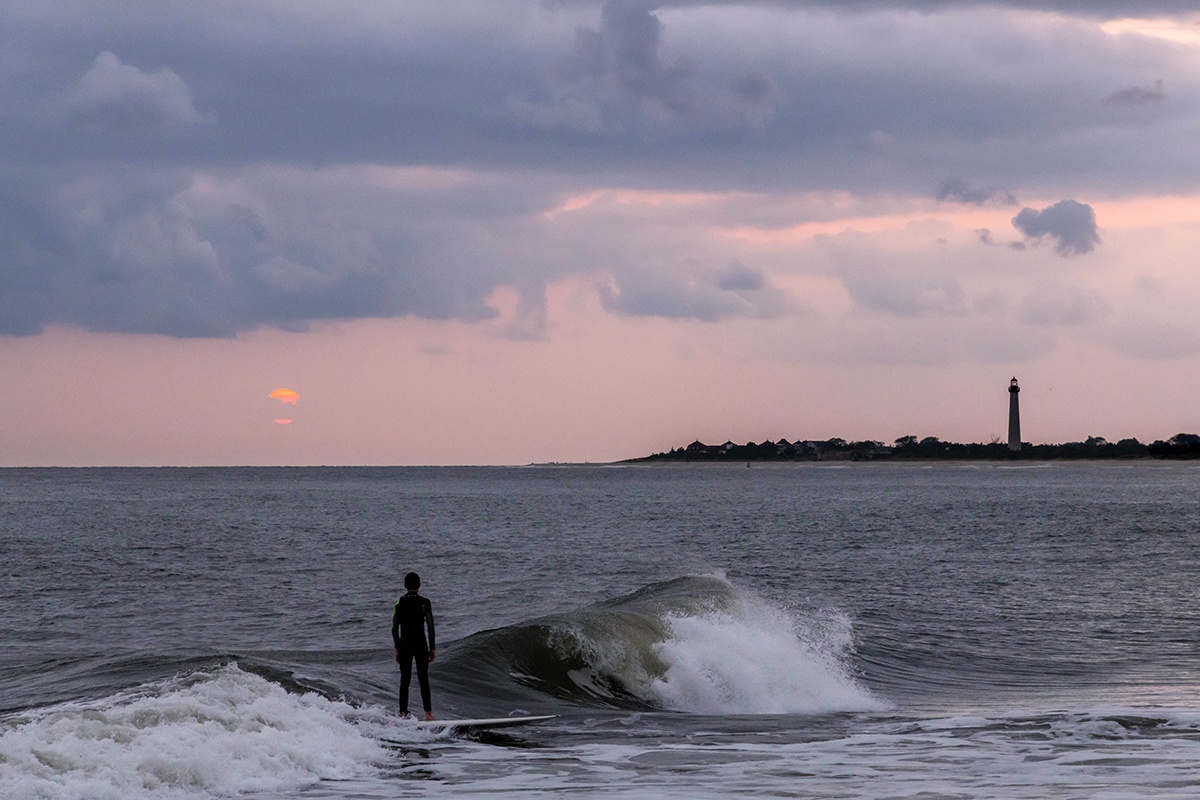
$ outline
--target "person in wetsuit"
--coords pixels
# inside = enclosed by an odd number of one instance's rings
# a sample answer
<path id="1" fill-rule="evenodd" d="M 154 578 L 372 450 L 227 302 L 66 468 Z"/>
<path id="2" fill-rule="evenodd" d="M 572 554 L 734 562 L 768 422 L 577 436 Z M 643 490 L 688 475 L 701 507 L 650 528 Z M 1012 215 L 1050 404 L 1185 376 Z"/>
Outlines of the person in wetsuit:
<path id="1" fill-rule="evenodd" d="M 430 600 L 418 594 L 421 582 L 418 573 L 410 572 L 405 576 L 404 583 L 406 591 L 395 604 L 391 627 L 397 662 L 400 666 L 401 680 L 399 691 L 399 711 L 402 716 L 408 717 L 408 696 L 412 673 L 412 667 L 415 660 L 417 674 L 426 720 L 433 721 L 430 687 L 428 679 L 428 664 L 435 660 L 435 630 Z"/>

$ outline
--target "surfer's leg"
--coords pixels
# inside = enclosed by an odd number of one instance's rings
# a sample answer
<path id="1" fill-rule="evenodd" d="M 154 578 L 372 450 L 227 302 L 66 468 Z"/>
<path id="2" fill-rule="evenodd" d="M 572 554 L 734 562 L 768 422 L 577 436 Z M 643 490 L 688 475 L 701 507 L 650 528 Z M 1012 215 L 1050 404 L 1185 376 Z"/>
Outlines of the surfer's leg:
<path id="1" fill-rule="evenodd" d="M 428 677 L 428 657 L 427 653 L 416 653 L 415 658 L 417 674 L 423 705 L 427 720 L 433 720 L 432 713 L 431 695 Z"/>
<path id="2" fill-rule="evenodd" d="M 408 697 L 412 674 L 412 654 L 401 652 L 400 665 L 401 678 L 399 692 L 399 711 L 402 716 L 408 716 Z"/>

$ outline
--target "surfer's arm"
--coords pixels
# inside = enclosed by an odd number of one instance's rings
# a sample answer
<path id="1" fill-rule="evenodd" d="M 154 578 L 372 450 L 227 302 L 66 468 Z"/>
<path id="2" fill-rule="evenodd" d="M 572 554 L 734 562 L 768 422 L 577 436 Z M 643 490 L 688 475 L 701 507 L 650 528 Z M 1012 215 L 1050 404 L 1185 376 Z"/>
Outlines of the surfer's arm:
<path id="1" fill-rule="evenodd" d="M 399 632 L 400 620 L 400 611 L 398 602 L 393 613 L 391 628 L 391 633 L 396 653 L 397 660 L 399 660 L 400 640 Z"/>

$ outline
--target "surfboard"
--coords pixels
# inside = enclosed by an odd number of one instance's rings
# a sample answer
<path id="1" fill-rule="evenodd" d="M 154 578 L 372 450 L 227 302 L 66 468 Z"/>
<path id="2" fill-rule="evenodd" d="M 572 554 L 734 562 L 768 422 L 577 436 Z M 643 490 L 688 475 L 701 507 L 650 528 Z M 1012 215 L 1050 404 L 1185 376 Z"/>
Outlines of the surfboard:
<path id="1" fill-rule="evenodd" d="M 557 718 L 557 715 L 542 715 L 540 716 L 520 716 L 497 718 L 469 719 L 454 719 L 427 721 L 419 721 L 415 723 L 418 727 L 435 730 L 487 730 L 520 726 L 544 722 Z"/>

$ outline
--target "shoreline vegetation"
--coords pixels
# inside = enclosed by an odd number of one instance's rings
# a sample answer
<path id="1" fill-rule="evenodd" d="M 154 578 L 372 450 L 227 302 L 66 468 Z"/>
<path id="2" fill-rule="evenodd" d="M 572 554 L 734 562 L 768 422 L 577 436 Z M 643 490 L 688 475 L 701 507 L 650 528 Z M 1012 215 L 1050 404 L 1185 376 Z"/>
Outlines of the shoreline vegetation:
<path id="1" fill-rule="evenodd" d="M 719 445 L 709 445 L 699 441 L 664 452 L 626 460 L 619 463 L 686 462 L 820 461 L 924 460 L 971 460 L 1026 461 L 1104 459 L 1134 460 L 1139 459 L 1200 459 L 1200 434 L 1179 433 L 1169 439 L 1144 444 L 1133 438 L 1111 442 L 1102 437 L 1088 437 L 1085 441 L 1056 444 L 1037 444 L 1023 443 L 1020 450 L 1010 450 L 1007 444 L 994 440 L 988 443 L 959 443 L 942 441 L 935 437 L 902 436 L 889 445 L 874 440 L 852 441 L 836 438 L 821 441 L 809 440 L 789 441 L 785 439 L 740 445 L 729 441 Z"/>

